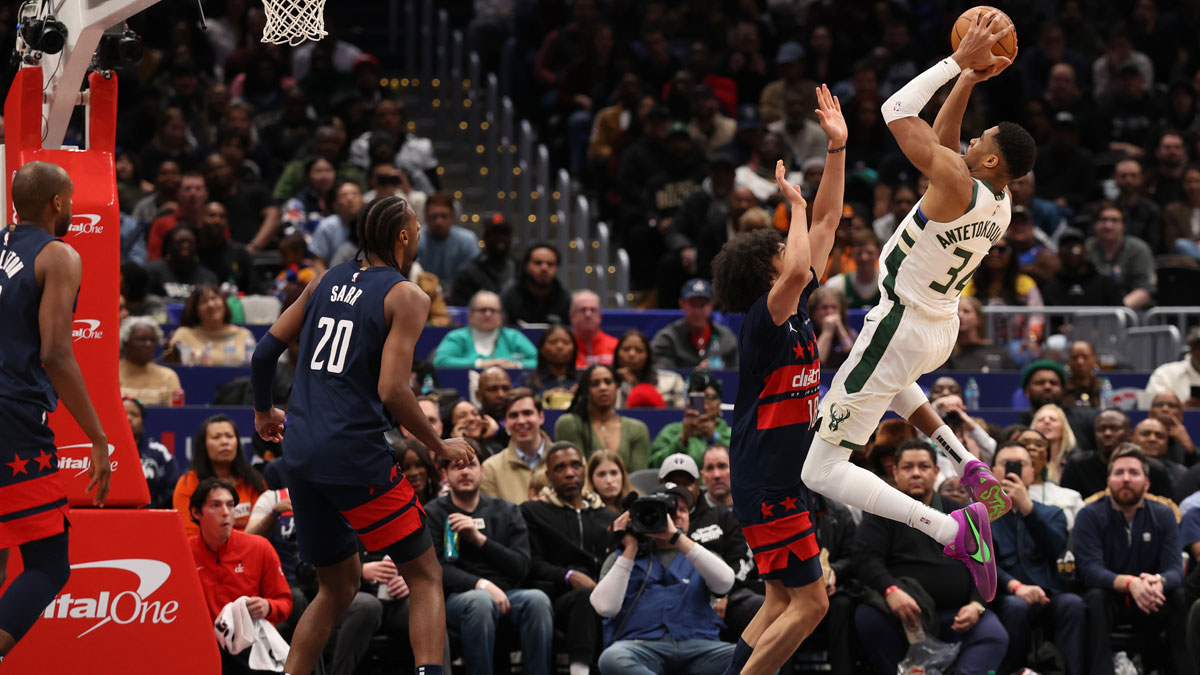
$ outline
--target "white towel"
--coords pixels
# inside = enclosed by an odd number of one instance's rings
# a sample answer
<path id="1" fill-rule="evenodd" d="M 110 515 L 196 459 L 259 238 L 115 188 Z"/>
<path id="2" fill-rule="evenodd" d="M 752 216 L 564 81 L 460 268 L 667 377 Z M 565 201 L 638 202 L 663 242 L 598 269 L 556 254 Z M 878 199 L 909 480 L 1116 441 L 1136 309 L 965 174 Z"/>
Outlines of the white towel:
<path id="1" fill-rule="evenodd" d="M 251 619 L 247 606 L 247 596 L 242 596 L 223 607 L 214 624 L 214 630 L 219 643 L 229 654 L 239 654 L 250 646 L 249 668 L 254 669 L 281 672 L 289 652 L 289 647 L 272 624 L 264 619 Z"/>

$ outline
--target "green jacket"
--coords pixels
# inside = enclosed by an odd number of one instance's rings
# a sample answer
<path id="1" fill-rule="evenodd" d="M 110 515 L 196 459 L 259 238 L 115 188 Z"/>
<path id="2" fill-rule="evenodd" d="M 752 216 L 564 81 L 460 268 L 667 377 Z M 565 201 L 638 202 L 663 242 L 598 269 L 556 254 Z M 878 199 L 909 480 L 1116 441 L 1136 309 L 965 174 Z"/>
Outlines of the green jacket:
<path id="1" fill-rule="evenodd" d="M 619 416 L 621 427 L 621 437 L 617 448 L 609 448 L 621 456 L 628 474 L 647 467 L 651 444 L 647 426 L 642 421 L 629 417 Z M 599 438 L 590 425 L 574 414 L 567 413 L 560 416 L 555 424 L 554 433 L 556 441 L 569 441 L 579 446 L 589 457 L 594 451 L 603 447 Z M 589 436 L 589 443 L 584 443 L 585 433 Z"/>
<path id="2" fill-rule="evenodd" d="M 490 356 L 477 353 L 469 326 L 450 331 L 436 348 L 433 358 L 434 368 L 474 368 L 478 359 L 504 359 L 520 363 L 524 369 L 532 369 L 537 367 L 537 350 L 527 337 L 517 329 L 501 326 L 493 352 Z"/>
<path id="3" fill-rule="evenodd" d="M 651 468 L 658 468 L 669 454 L 686 453 L 694 459 L 698 466 L 702 466 L 704 452 L 712 443 L 718 443 L 729 446 L 731 438 L 731 428 L 723 417 L 718 417 L 715 429 L 715 439 L 704 439 L 694 436 L 688 438 L 686 447 L 680 440 L 684 422 L 674 422 L 663 427 L 653 442 L 649 463 Z"/>

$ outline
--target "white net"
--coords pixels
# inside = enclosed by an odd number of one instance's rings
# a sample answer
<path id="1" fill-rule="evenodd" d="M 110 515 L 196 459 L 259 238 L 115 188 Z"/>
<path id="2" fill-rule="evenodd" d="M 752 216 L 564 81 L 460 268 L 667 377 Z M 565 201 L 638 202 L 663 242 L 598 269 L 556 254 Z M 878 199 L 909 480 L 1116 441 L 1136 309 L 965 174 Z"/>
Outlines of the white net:
<path id="1" fill-rule="evenodd" d="M 326 0 L 263 0 L 266 22 L 261 41 L 265 43 L 284 44 L 296 46 L 307 40 L 319 40 L 327 35 L 324 26 L 323 12 Z"/>

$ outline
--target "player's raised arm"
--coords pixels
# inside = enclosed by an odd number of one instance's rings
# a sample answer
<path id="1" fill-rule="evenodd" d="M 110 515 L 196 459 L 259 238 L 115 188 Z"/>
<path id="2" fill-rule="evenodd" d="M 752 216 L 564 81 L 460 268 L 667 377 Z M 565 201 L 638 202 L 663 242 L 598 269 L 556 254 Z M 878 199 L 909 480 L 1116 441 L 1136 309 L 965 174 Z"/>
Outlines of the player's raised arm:
<path id="1" fill-rule="evenodd" d="M 94 505 L 102 507 L 109 490 L 110 468 L 107 438 L 87 391 L 81 371 L 74 355 L 72 334 L 73 310 L 82 278 L 81 258 L 75 250 L 61 241 L 52 241 L 46 245 L 38 255 L 35 262 L 36 273 L 42 278 L 42 297 L 39 308 L 39 327 L 41 339 L 41 359 L 47 375 L 58 396 L 92 443 L 87 491 L 96 490 L 93 500 Z"/>
<path id="2" fill-rule="evenodd" d="M 972 68 L 964 68 L 954 84 L 951 92 L 939 110 L 933 124 L 933 130 L 940 144 L 957 153 L 961 150 L 961 124 L 971 92 L 976 84 L 996 76 L 1010 65 L 1016 57 L 1015 51 L 1013 57 L 995 57 L 1000 60 L 982 71 Z"/>
<path id="3" fill-rule="evenodd" d="M 989 63 L 989 68 L 1008 60 L 991 54 L 991 47 L 1012 29 L 1011 25 L 993 32 L 992 21 L 997 13 L 979 14 L 952 57 L 942 60 L 915 78 L 885 101 L 881 110 L 884 119 L 903 152 L 913 165 L 930 179 L 931 186 L 953 187 L 970 184 L 970 175 L 957 149 L 952 150 L 941 143 L 931 127 L 918 116 L 937 89 L 959 74 L 965 65 Z M 940 201 L 935 193 L 935 203 Z"/>
<path id="4" fill-rule="evenodd" d="M 798 187 L 790 184 L 786 178 L 786 168 L 781 159 L 777 163 L 775 176 L 782 196 L 788 201 L 791 209 L 791 221 L 776 280 L 768 293 L 767 306 L 775 325 L 781 325 L 796 313 L 801 294 L 811 279 L 811 249 L 806 214 L 807 204 Z"/>
<path id="5" fill-rule="evenodd" d="M 816 111 L 822 128 L 828 137 L 826 162 L 823 175 L 814 201 L 813 224 L 809 234 L 811 264 L 818 278 L 822 278 L 835 238 L 835 232 L 840 223 L 843 211 L 846 156 L 845 152 L 848 136 L 847 127 L 841 111 L 840 102 L 837 97 L 832 95 L 825 84 L 816 91 L 819 106 Z"/>
<path id="6" fill-rule="evenodd" d="M 306 303 L 323 278 L 323 272 L 318 274 L 311 280 L 297 300 L 284 311 L 258 343 L 251 359 L 251 381 L 255 415 L 255 429 L 265 441 L 282 442 L 285 413 L 273 405 L 272 399 L 274 374 L 279 357 L 286 351 L 287 346 L 298 339 L 302 328 Z"/>

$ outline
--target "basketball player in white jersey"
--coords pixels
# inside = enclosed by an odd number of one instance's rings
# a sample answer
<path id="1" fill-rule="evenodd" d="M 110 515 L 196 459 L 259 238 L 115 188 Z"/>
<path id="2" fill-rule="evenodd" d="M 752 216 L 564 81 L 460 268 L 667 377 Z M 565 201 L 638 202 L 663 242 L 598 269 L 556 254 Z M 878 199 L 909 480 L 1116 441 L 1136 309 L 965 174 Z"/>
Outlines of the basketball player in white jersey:
<path id="1" fill-rule="evenodd" d="M 847 361 L 841 366 L 821 406 L 820 427 L 801 473 L 806 486 L 834 499 L 921 530 L 943 544 L 945 553 L 966 563 L 984 599 L 992 600 L 997 585 L 989 525 L 1012 505 L 986 464 L 971 456 L 935 412 L 915 380 L 946 361 L 958 335 L 957 307 L 962 289 L 984 257 L 1009 226 L 1012 199 L 1005 185 L 1030 171 L 1037 151 L 1033 138 L 1018 125 L 1006 122 L 988 129 L 960 154 L 960 125 L 972 87 L 1002 71 L 1012 60 L 991 55 L 991 46 L 1011 29 L 992 26 L 993 13 L 979 15 L 953 55 L 916 77 L 883 104 L 882 114 L 905 156 L 931 181 L 928 190 L 900 224 L 882 250 L 881 301 L 869 314 Z M 887 486 L 879 477 L 848 462 L 849 454 L 866 443 L 889 406 L 928 436 L 952 461 L 977 503 L 947 515 Z M 932 128 L 917 116 L 937 89 L 961 73 Z M 969 66 L 987 63 L 982 71 Z"/>

